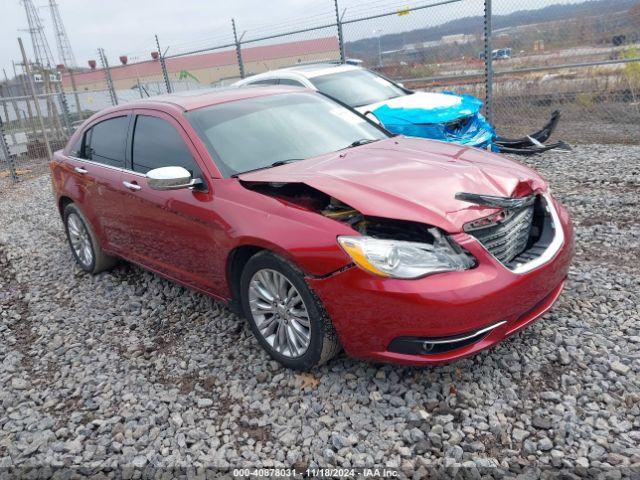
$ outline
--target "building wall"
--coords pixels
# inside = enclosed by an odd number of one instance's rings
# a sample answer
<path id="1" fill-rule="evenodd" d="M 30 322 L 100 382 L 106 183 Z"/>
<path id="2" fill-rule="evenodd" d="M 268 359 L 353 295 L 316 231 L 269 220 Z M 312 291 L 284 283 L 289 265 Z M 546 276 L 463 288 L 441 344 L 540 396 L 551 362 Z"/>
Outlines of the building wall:
<path id="1" fill-rule="evenodd" d="M 274 69 L 304 63 L 339 59 L 339 46 L 336 38 L 328 37 L 323 39 L 249 48 L 243 49 L 243 59 L 246 76 Z M 170 79 L 177 80 L 183 70 L 195 76 L 200 84 L 209 86 L 223 79 L 240 78 L 235 49 L 219 52 L 166 59 Z M 110 70 L 115 89 L 130 89 L 136 86 L 138 78 L 141 83 L 164 82 L 160 62 L 156 60 L 133 64 L 114 66 Z M 99 69 L 73 74 L 78 91 L 106 89 L 106 79 L 104 70 Z M 66 91 L 72 90 L 69 74 L 63 76 L 63 85 Z"/>

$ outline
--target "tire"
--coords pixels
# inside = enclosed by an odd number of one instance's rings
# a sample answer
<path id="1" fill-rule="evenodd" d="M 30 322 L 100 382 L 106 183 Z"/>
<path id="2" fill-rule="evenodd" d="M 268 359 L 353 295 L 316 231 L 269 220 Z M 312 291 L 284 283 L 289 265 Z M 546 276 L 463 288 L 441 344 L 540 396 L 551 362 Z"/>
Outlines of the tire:
<path id="1" fill-rule="evenodd" d="M 305 282 L 302 272 L 293 265 L 271 252 L 263 251 L 250 258 L 245 266 L 240 281 L 241 302 L 244 315 L 248 320 L 254 335 L 260 344 L 271 357 L 286 367 L 297 370 L 307 371 L 328 361 L 342 349 L 334 327 L 320 300 Z M 275 298 L 270 305 L 275 313 L 253 314 L 259 309 L 269 304 L 264 286 L 271 281 L 278 284 L 279 274 L 289 282 L 282 291 L 288 290 L 285 299 L 290 299 L 291 307 L 286 309 L 282 300 L 280 308 L 273 305 L 278 302 Z M 308 332 L 308 344 L 304 350 L 304 332 Z M 276 333 L 283 330 L 287 343 Z M 292 347 L 282 348 L 283 343 Z M 306 320 L 302 310 L 306 310 Z"/>
<path id="2" fill-rule="evenodd" d="M 97 274 L 112 267 L 117 263 L 117 259 L 104 253 L 97 238 L 89 222 L 81 211 L 72 202 L 65 207 L 63 214 L 63 221 L 68 242 L 72 253 L 76 261 L 81 268 L 88 273 Z M 87 246 L 79 252 L 77 246 Z M 85 239 L 89 241 L 86 245 L 84 242 Z"/>

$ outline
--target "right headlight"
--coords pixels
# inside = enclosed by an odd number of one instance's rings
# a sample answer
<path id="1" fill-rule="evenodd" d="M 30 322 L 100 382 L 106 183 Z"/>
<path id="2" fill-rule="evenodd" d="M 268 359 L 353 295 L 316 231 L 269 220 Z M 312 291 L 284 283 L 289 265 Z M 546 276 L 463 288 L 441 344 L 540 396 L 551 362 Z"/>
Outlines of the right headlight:
<path id="1" fill-rule="evenodd" d="M 455 247 L 449 239 L 435 228 L 430 230 L 434 237 L 433 243 L 424 243 L 375 238 L 370 236 L 339 236 L 338 241 L 342 248 L 352 259 L 357 266 L 369 272 L 379 276 L 403 279 L 414 279 L 437 273 L 452 271 L 459 271 L 468 269 L 476 265 L 473 257 L 461 249 Z"/>

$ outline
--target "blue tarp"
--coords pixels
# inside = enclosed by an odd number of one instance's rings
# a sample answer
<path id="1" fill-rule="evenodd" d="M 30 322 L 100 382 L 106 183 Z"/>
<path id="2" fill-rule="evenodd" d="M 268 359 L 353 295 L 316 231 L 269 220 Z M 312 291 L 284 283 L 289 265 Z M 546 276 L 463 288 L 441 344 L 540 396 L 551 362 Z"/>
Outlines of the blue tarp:
<path id="1" fill-rule="evenodd" d="M 376 108 L 372 112 L 385 127 L 393 133 L 439 140 L 483 148 L 492 147 L 495 151 L 495 147 L 492 143 L 496 136 L 495 131 L 480 113 L 483 102 L 475 97 L 468 95 L 459 95 L 448 92 L 442 92 L 449 95 L 453 95 L 461 100 L 454 106 L 427 108 L 418 108 L 396 107 L 385 105 Z M 459 119 L 463 119 L 458 125 L 449 125 Z"/>

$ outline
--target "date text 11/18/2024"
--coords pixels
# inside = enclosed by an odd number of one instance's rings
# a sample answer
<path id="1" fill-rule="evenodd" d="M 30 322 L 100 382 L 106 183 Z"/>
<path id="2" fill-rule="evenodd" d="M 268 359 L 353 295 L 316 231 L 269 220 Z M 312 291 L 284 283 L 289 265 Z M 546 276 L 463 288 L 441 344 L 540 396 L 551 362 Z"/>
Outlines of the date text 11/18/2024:
<path id="1" fill-rule="evenodd" d="M 386 468 L 319 468 L 295 469 L 297 468 L 245 468 L 233 470 L 233 478 L 239 478 L 268 477 L 275 478 L 353 478 L 357 477 L 366 478 L 398 478 L 398 470 Z"/>

